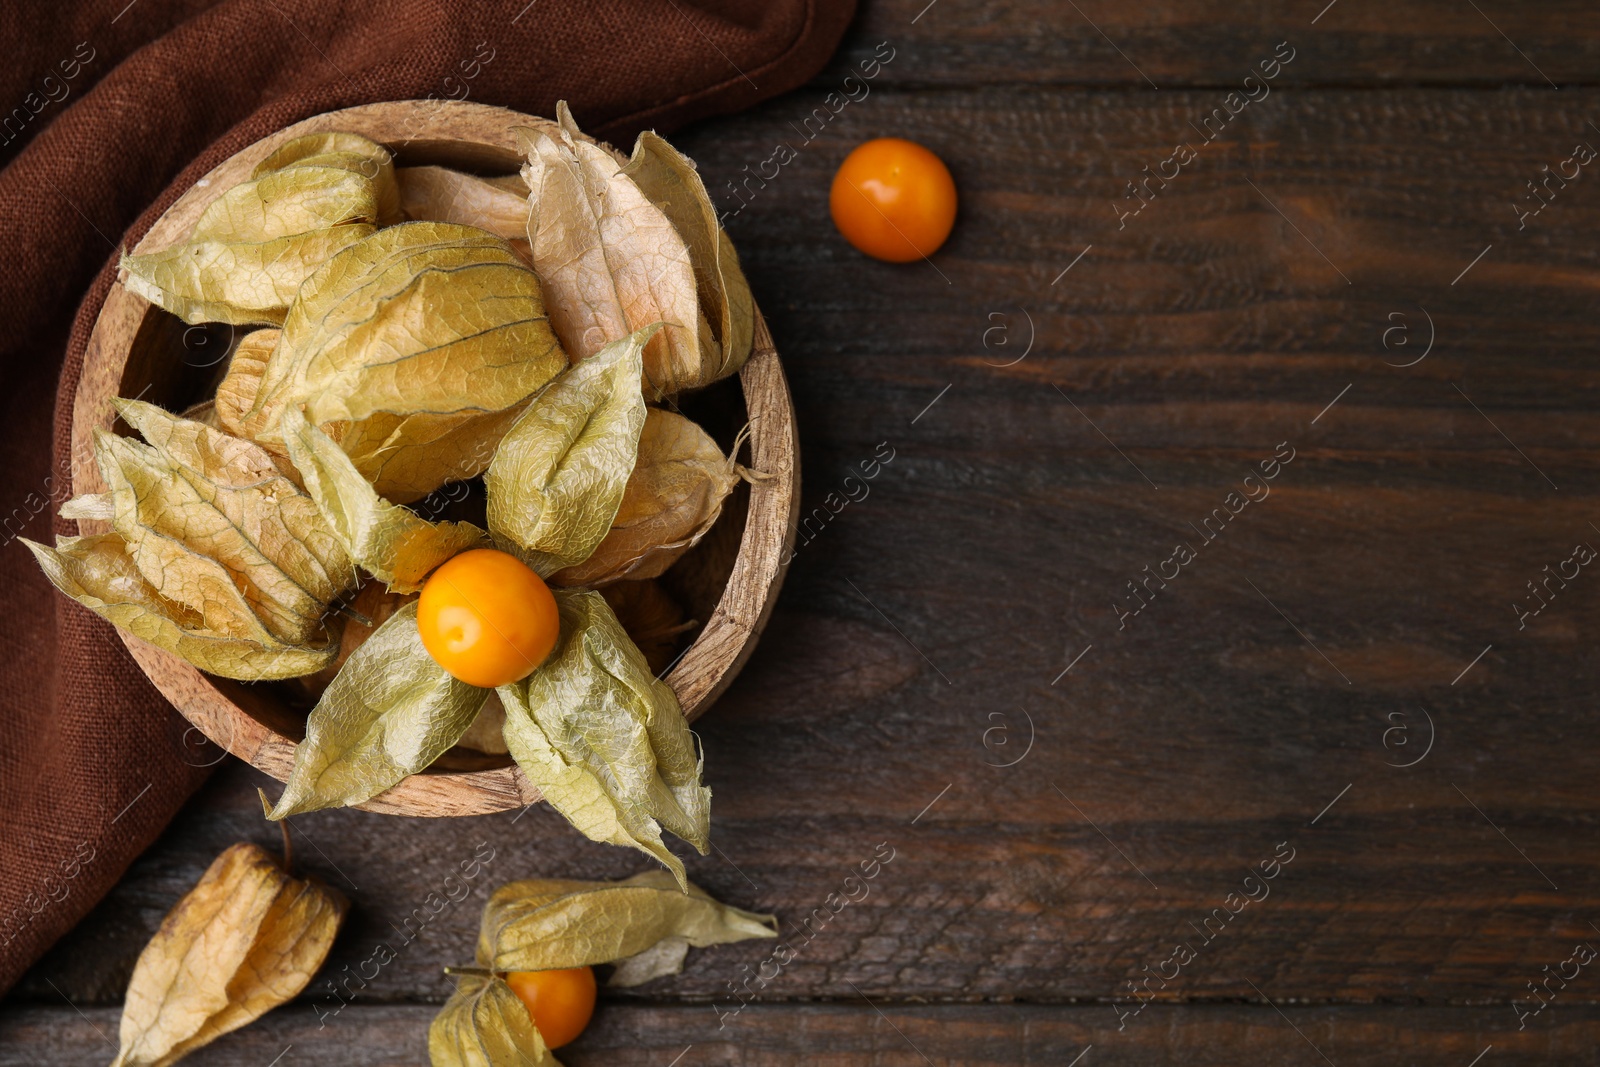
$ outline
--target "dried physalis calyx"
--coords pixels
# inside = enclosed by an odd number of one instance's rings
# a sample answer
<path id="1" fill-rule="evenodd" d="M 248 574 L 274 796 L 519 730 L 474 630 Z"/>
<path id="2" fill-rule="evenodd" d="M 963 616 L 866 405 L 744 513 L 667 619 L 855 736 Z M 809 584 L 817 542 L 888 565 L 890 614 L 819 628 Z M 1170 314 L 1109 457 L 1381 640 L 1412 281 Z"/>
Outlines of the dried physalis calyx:
<path id="1" fill-rule="evenodd" d="M 276 452 L 287 453 L 280 421 L 294 407 L 338 444 L 382 497 L 400 504 L 416 500 L 449 481 L 466 480 L 482 472 L 527 400 L 569 363 L 548 325 L 538 278 L 502 239 L 476 228 L 437 222 L 410 222 L 383 229 L 332 257 L 307 279 L 288 314 L 260 377 L 250 408 L 237 417 L 238 430 Z"/>
<path id="2" fill-rule="evenodd" d="M 398 218 L 399 201 L 390 154 L 385 148 L 357 134 L 310 134 L 287 142 L 258 166 L 250 179 L 229 189 L 207 206 L 185 242 L 160 251 L 121 257 L 128 289 L 191 323 L 210 321 L 240 324 L 281 323 L 302 282 L 330 256 Z"/>
<path id="3" fill-rule="evenodd" d="M 530 971 L 629 961 L 669 940 L 697 948 L 777 935 L 776 918 L 720 903 L 694 884 L 677 882 L 667 871 L 650 870 L 621 881 L 608 882 L 544 879 L 515 882 L 498 887 L 484 908 L 477 950 L 477 963 L 496 972 Z M 634 985 L 662 975 L 680 972 L 684 954 L 679 950 L 675 961 L 662 960 L 654 967 L 633 966 L 617 985 Z"/>
<path id="4" fill-rule="evenodd" d="M 222 1035 L 246 1025 L 303 991 L 327 956 L 349 903 L 341 894 L 313 878 L 294 878 L 278 859 L 254 844 L 238 843 L 214 860 L 198 884 L 174 906 L 138 959 L 129 984 L 120 1025 L 120 1050 L 112 1067 L 166 1067 Z"/>
<path id="5" fill-rule="evenodd" d="M 681 971 L 688 949 L 777 936 L 777 918 L 722 904 L 693 884 L 679 885 L 666 871 L 655 870 L 614 882 L 544 879 L 509 883 L 495 890 L 484 909 L 474 968 L 451 968 L 461 977 L 457 990 L 429 1028 L 429 1050 L 432 1067 L 499 1067 L 504 1064 L 546 1067 L 558 1065 L 525 1007 L 506 980 L 508 974 L 616 964 L 609 986 L 629 987 Z"/>
<path id="6" fill-rule="evenodd" d="M 632 331 L 658 320 L 666 325 L 645 351 L 644 387 L 655 398 L 702 386 L 737 371 L 750 353 L 754 304 L 733 248 L 718 224 L 716 212 L 691 162 L 654 134 L 642 135 L 626 167 L 608 151 L 581 135 L 564 103 L 558 105 L 559 126 L 516 129 L 527 158 L 522 174 L 530 192 L 527 231 L 535 267 L 544 282 L 553 325 L 572 359 L 580 360 Z"/>
<path id="7" fill-rule="evenodd" d="M 267 816 L 274 820 L 323 808 L 360 805 L 428 766 L 457 742 L 476 718 L 490 692 L 452 677 L 427 653 L 418 630 L 416 602 L 403 603 L 354 650 L 337 673 L 308 718 L 305 740 L 296 746 L 293 766 L 283 792 Z"/>
<path id="8" fill-rule="evenodd" d="M 701 304 L 717 346 L 709 348 L 695 380 L 683 382 L 683 389 L 703 385 L 739 371 L 751 352 L 754 322 L 754 301 L 731 241 L 720 226 L 718 215 L 692 161 L 651 130 L 639 134 L 631 157 L 621 171 L 665 214 L 687 246 Z M 562 108 L 563 121 L 570 123 L 571 118 Z"/>
<path id="9" fill-rule="evenodd" d="M 497 689 L 506 714 L 502 735 L 514 759 L 549 804 L 593 840 L 637 848 L 664 863 L 681 884 L 687 884 L 683 862 L 663 844 L 662 830 L 670 831 L 704 854 L 709 848 L 711 792 L 700 781 L 703 762 L 673 690 L 656 677 L 601 595 L 594 591 L 555 590 L 560 619 L 560 639 L 545 663 L 526 679 Z"/>
<path id="10" fill-rule="evenodd" d="M 385 622 L 402 607 L 415 601 L 417 595 L 391 591 L 381 580 L 367 579 L 342 607 L 346 620 L 342 628 L 336 655 L 330 663 L 315 673 L 293 680 L 297 690 L 313 700 L 320 698 L 348 659 Z"/>
<path id="11" fill-rule="evenodd" d="M 378 208 L 377 226 L 389 226 L 401 221 L 400 199 L 391 154 L 382 146 L 359 134 L 349 132 L 329 131 L 298 136 L 278 147 L 253 169 L 252 178 L 260 178 L 267 174 L 295 167 L 323 166 L 358 173 L 372 181 Z"/>
<path id="12" fill-rule="evenodd" d="M 281 333 L 277 328 L 254 330 L 240 338 L 234 346 L 224 377 L 218 385 L 213 404 L 217 425 L 231 434 L 247 438 L 251 436 L 244 423 L 245 416 L 253 407 L 263 374 Z"/>
<path id="13" fill-rule="evenodd" d="M 714 440 L 693 421 L 665 409 L 650 408 L 640 437 L 637 460 L 609 531 L 589 557 L 550 576 L 554 584 L 593 587 L 625 579 L 656 578 L 703 537 L 715 523 L 729 494 L 740 479 L 741 469 L 732 456 L 724 456 Z"/>
<path id="14" fill-rule="evenodd" d="M 531 265 L 531 251 L 527 237 L 529 208 L 527 187 L 520 175 L 486 178 L 439 166 L 418 166 L 398 169 L 396 174 L 400 189 L 402 209 L 407 219 L 418 221 L 437 221 L 477 227 L 503 238 Z"/>
<path id="15" fill-rule="evenodd" d="M 98 430 L 95 437 L 96 461 L 109 492 L 75 499 L 62 511 L 65 516 L 110 521 L 113 533 L 59 540 L 54 548 L 28 543 L 47 575 L 59 589 L 122 628 L 214 674 L 246 680 L 282 679 L 314 672 L 331 660 L 338 646 L 322 621 L 330 604 L 356 581 L 353 563 L 313 503 L 261 447 L 140 401 L 116 400 L 118 413 L 144 436 L 146 444 Z"/>

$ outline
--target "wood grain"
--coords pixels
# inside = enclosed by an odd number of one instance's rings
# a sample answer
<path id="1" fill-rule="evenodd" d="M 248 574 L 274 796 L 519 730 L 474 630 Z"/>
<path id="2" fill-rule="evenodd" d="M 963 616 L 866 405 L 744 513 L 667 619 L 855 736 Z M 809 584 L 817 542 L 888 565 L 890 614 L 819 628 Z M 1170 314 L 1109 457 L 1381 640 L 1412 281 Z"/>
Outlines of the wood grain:
<path id="1" fill-rule="evenodd" d="M 866 1062 L 884 1067 L 1016 1067 L 1045 1064 L 1060 1067 L 1232 1067 L 1241 1062 L 1349 1067 L 1466 1067 L 1492 1046 L 1482 1063 L 1513 1067 L 1595 1065 L 1600 1041 L 1600 1008 L 1570 1007 L 1541 1027 L 1517 1032 L 1515 1018 L 1503 1008 L 1337 1007 L 1230 1005 L 1152 1008 L 1148 1017 L 1120 1032 L 1109 1006 L 1045 1007 L 1020 1005 L 944 1008 L 860 1003 L 753 1008 L 721 1030 L 707 1007 L 602 1003 L 590 1031 L 558 1053 L 568 1067 L 779 1067 Z M 345 1067 L 426 1067 L 426 1029 L 437 1008 L 400 1005 L 351 1009 L 319 1030 L 316 1015 L 297 1005 L 278 1011 L 183 1061 L 193 1067 L 262 1067 L 286 1052 L 283 1064 L 321 1062 L 333 1055 Z M 100 1034 L 114 1038 L 117 1015 L 108 1009 L 90 1009 L 81 1017 L 63 1006 L 0 1009 L 0 1067 L 78 1067 L 110 1056 Z"/>
<path id="2" fill-rule="evenodd" d="M 791 401 L 772 340 L 758 309 L 752 351 L 739 377 L 749 421 L 752 465 L 764 475 L 748 495 L 747 516 L 728 515 L 721 521 L 743 525 L 731 565 L 707 570 L 718 579 L 727 574 L 709 619 L 666 677 L 691 722 L 705 711 L 742 667 L 762 629 L 783 578 L 780 561 L 794 536 L 799 467 Z M 473 103 L 453 101 L 402 101 L 361 106 L 308 119 L 261 140 L 225 160 L 187 191 L 152 227 L 133 252 L 156 252 L 182 241 L 211 200 L 243 180 L 281 144 L 308 133 L 333 130 L 361 133 L 394 148 L 404 164 L 439 163 L 488 173 L 513 172 L 521 160 L 512 130 L 519 126 L 554 126 L 547 120 Z M 109 401 L 116 396 L 141 396 L 179 408 L 195 398 L 178 395 L 183 348 L 174 339 L 182 324 L 118 283 L 110 290 L 90 339 L 74 403 L 73 435 L 74 483 L 83 494 L 105 490 L 93 454 L 93 434 L 117 421 Z M 282 782 L 288 779 L 302 725 L 269 690 L 209 676 L 170 653 L 119 630 L 122 639 L 148 677 L 206 737 Z M 360 807 L 387 814 L 441 817 L 489 813 L 537 803 L 541 794 L 515 766 L 506 764 L 457 772 L 439 766 L 405 780 Z M 106 532 L 110 523 L 89 520 L 79 524 L 84 534 Z"/>
<path id="3" fill-rule="evenodd" d="M 845 75 L 862 73 L 861 62 L 891 54 L 878 48 L 885 41 L 894 57 L 880 69 L 869 65 L 875 84 L 915 89 L 1005 85 L 1045 87 L 1124 86 L 1144 91 L 1211 86 L 1235 88 L 1280 41 L 1290 41 L 1301 53 L 1283 77 L 1287 85 L 1392 87 L 1524 84 L 1550 88 L 1547 78 L 1564 87 L 1593 86 L 1600 80 L 1600 12 L 1579 0 L 1534 3 L 1425 0 L 1378 6 L 1349 0 L 1190 0 L 1184 3 L 1119 4 L 1111 0 L 1079 0 L 1066 6 L 1014 0 L 979 5 L 937 0 L 877 0 L 863 5 L 856 29 L 812 88 L 860 93 L 859 85 L 843 86 Z"/>
<path id="4" fill-rule="evenodd" d="M 693 876 L 722 897 L 799 921 L 881 840 L 902 848 L 904 865 L 763 997 L 852 996 L 1053 1001 L 1114 996 L 1158 963 L 1282 840 L 1300 851 L 1266 903 L 1245 913 L 1166 996 L 1249 997 L 1243 976 L 1296 1000 L 1510 1001 L 1589 930 L 1599 873 L 1586 841 L 1598 813 L 1590 678 L 1600 602 L 1577 582 L 1524 630 L 1509 607 L 1544 565 L 1563 560 L 1593 514 L 1600 383 L 1588 368 L 1600 205 L 1581 183 L 1549 207 L 1536 242 L 1518 242 L 1493 201 L 1568 131 L 1551 94 L 1420 90 L 1380 95 L 1326 91 L 1288 96 L 1119 233 L 1100 199 L 1110 173 L 1163 147 L 1204 95 L 1092 94 L 1091 108 L 998 93 L 883 96 L 878 119 L 947 153 L 966 192 L 966 213 L 937 266 L 866 263 L 824 227 L 829 160 L 859 129 L 804 153 L 732 223 L 753 281 L 786 345 L 812 475 L 801 535 L 786 597 L 750 667 L 702 729 L 719 852 L 690 863 Z M 621 877 L 638 865 L 535 811 L 434 825 L 336 812 L 296 821 L 320 850 L 305 861 L 359 901 L 332 968 L 357 965 L 480 838 L 508 860 L 493 876 Z M 47 976 L 76 999 L 105 1003 L 163 910 L 230 840 L 261 834 L 252 774 L 225 774 L 151 859 L 26 984 L 30 996 L 51 996 Z M 1283 440 L 1298 452 L 1253 505 L 1122 630 L 1114 606 L 1146 565 L 1156 567 Z M 436 970 L 470 945 L 474 906 L 442 914 L 365 995 L 378 999 L 441 996 Z M 737 173 L 777 106 L 684 139 L 710 176 Z M 658 995 L 712 997 L 764 954 L 748 945 L 694 964 Z M 1434 355 L 1406 371 L 1380 340 L 1398 310 L 1420 331 L 1419 304 L 1441 329 Z M 894 452 L 864 498 L 833 514 L 824 501 L 886 441 Z M 1039 333 L 1027 359 L 983 340 L 1000 311 L 1020 346 L 1027 308 Z M 1424 743 L 1423 708 L 1434 718 L 1436 746 L 1414 769 L 1393 727 Z M 1294 227 L 1353 275 L 1348 287 Z M 1452 287 L 1483 241 L 1497 250 Z M 1297 221 L 1292 226 L 1251 189 L 1247 177 Z M 1097 248 L 1051 285 L 1086 242 Z M 1471 143 L 1441 131 L 1479 124 Z"/>
<path id="5" fill-rule="evenodd" d="M 778 913 L 789 936 L 881 841 L 898 850 L 865 899 L 842 910 L 723 1032 L 715 1017 L 771 950 L 743 944 L 692 955 L 685 973 L 613 1004 L 567 1060 L 600 1063 L 1056 1063 L 1192 1063 L 1415 1064 L 1530 1063 L 1597 1063 L 1600 979 L 1591 966 L 1520 1032 L 1514 1005 L 1579 942 L 1600 945 L 1595 677 L 1600 595 L 1587 566 L 1523 625 L 1512 606 L 1582 541 L 1600 547 L 1600 375 L 1594 368 L 1600 189 L 1587 169 L 1521 230 L 1512 203 L 1591 130 L 1593 13 L 1573 5 L 1478 5 L 1566 89 L 1554 93 L 1468 4 L 1334 5 L 1310 37 L 1286 21 L 1318 14 L 1248 5 L 1078 5 L 1163 86 L 1154 93 L 1069 6 L 934 4 L 870 3 L 834 67 L 807 89 L 677 139 L 705 173 L 785 356 L 808 477 L 786 590 L 755 656 L 699 731 L 715 796 L 712 855 L 688 858 L 692 878 L 725 900 Z M 360 965 L 479 840 L 498 848 L 485 883 L 527 876 L 619 877 L 640 868 L 536 810 L 437 824 L 337 812 L 295 820 L 323 851 L 304 860 L 358 901 L 330 972 Z M 142 939 L 217 851 L 240 837 L 271 841 L 251 806 L 257 773 L 226 769 L 166 838 L 18 991 L 48 1035 L 74 1020 L 45 978 L 83 1007 L 114 1004 Z M 948 160 L 964 199 L 954 236 L 932 262 L 892 266 L 862 260 L 831 230 L 826 201 L 831 172 L 855 142 L 887 133 L 923 141 Z M 428 923 L 339 1017 L 361 1028 L 326 1045 L 355 1062 L 404 1063 L 444 986 L 436 968 L 468 951 L 487 884 Z M 1287 36 L 1301 49 L 1270 97 L 1250 106 L 1136 217 L 1117 223 L 1124 183 L 1155 167 L 1261 55 Z M 1124 626 L 1129 583 L 1163 562 L 1284 441 L 1296 458 Z M 845 71 L 887 37 L 903 52 L 813 139 L 795 131 Z M 1296 851 L 1268 896 L 1222 924 L 1213 913 L 1283 841 Z M 245 1034 L 252 1062 L 267 1062 L 316 1019 L 307 1002 Z M 1200 948 L 1178 980 L 1134 989 L 1182 940 Z M 796 150 L 775 176 L 734 191 L 782 142 Z M 1158 996 L 1120 1033 L 1117 1017 Z"/>

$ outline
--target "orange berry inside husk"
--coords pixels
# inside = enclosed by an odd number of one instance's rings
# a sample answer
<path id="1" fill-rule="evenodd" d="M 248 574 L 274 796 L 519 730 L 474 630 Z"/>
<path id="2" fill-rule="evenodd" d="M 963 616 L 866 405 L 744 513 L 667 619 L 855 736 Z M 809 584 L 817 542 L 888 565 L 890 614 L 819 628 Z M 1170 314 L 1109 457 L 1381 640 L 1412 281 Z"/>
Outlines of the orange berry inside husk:
<path id="1" fill-rule="evenodd" d="M 520 972 L 506 974 L 507 983 L 526 1006 L 542 1038 L 550 1049 L 560 1048 L 578 1037 L 590 1021 L 596 1000 L 596 981 L 591 967 Z"/>
<path id="2" fill-rule="evenodd" d="M 492 549 L 474 549 L 454 556 L 428 576 L 417 603 L 417 622 L 424 647 L 439 665 L 458 680 L 488 689 L 520 680 L 533 672 L 549 655 L 559 636 L 559 618 L 555 600 L 547 585 L 532 569 L 510 554 Z"/>

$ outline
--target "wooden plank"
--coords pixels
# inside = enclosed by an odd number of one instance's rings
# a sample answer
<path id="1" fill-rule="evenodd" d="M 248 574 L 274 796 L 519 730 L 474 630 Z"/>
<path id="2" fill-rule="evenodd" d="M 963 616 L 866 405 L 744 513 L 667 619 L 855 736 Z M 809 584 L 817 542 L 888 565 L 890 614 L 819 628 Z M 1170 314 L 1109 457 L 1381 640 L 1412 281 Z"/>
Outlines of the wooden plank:
<path id="1" fill-rule="evenodd" d="M 1579 178 L 1520 233 L 1509 206 L 1524 181 L 1568 154 L 1596 92 L 1280 92 L 1252 106 L 1122 230 L 1110 208 L 1124 181 L 1165 157 L 1219 93 L 884 92 L 843 113 L 728 223 L 784 355 L 796 400 L 810 513 L 778 612 L 746 672 L 701 725 L 719 851 L 690 863 L 692 877 L 725 900 L 779 913 L 792 933 L 882 841 L 897 850 L 864 899 L 831 918 L 759 997 L 1063 1001 L 1121 996 L 1183 941 L 1204 943 L 1161 997 L 1253 998 L 1252 981 L 1277 999 L 1491 1002 L 1499 1013 L 1595 930 L 1597 801 L 1593 661 L 1600 611 L 1585 568 L 1523 627 L 1510 605 L 1594 532 L 1600 382 L 1591 369 L 1600 200 Z M 354 1004 L 444 996 L 440 965 L 465 961 L 486 888 L 518 876 L 620 877 L 644 866 L 629 853 L 583 842 L 547 810 L 442 823 L 340 811 L 298 818 L 304 866 L 348 890 L 357 905 L 330 967 L 335 977 L 412 930 L 406 949 L 361 989 Z M 115 1004 L 142 939 L 217 852 L 240 837 L 269 842 L 249 770 L 228 768 L 95 914 L 24 981 L 24 998 Z M 895 267 L 861 260 L 829 228 L 824 200 L 831 170 L 854 140 L 886 131 L 925 141 L 947 156 L 964 193 L 963 220 L 934 263 Z M 781 102 L 683 138 L 716 195 L 786 135 Z M 749 944 L 700 953 L 653 997 L 725 999 L 771 949 Z M 1295 450 L 1262 501 L 1240 508 L 1211 543 L 1196 529 L 1283 441 Z M 1283 841 L 1296 855 L 1261 900 L 1205 936 L 1206 920 Z M 483 840 L 497 855 L 467 899 L 432 913 L 427 901 Z M 1199 550 L 1136 616 L 1126 586 L 1187 540 Z M 1425 307 L 1439 333 L 1431 356 L 1400 369 L 1422 346 Z M 869 494 L 844 506 L 836 502 L 873 462 Z M 1594 1003 L 1600 983 L 1574 981 L 1561 1000 Z M 1414 347 L 1382 346 L 1401 313 Z"/>
<path id="2" fill-rule="evenodd" d="M 603 1003 L 588 1033 L 558 1054 L 567 1067 L 736 1067 L 865 1063 L 886 1067 L 1051 1065 L 1091 1067 L 1230 1067 L 1241 1062 L 1359 1067 L 1477 1063 L 1506 1067 L 1595 1064 L 1600 1043 L 1600 1009 L 1552 1008 L 1548 1018 L 1521 1031 L 1505 1008 L 1365 1007 L 1269 1007 L 1264 1004 L 1154 1007 L 1120 1032 L 1111 1006 L 1046 1007 L 1014 1005 L 935 1007 L 859 1003 L 752 1008 L 721 1030 L 707 1007 Z M 325 1028 L 300 1004 L 291 1004 L 184 1060 L 193 1067 L 256 1067 L 331 1062 L 352 1067 L 424 1067 L 426 1030 L 435 1008 L 406 1004 L 353 1010 Z M 76 1067 L 109 1059 L 118 1016 L 112 1009 L 90 1009 L 81 1016 L 64 1006 L 0 1009 L 0 1067 Z"/>
<path id="3" fill-rule="evenodd" d="M 983 85 L 1106 86 L 1164 90 L 1202 85 L 1236 87 L 1285 40 L 1300 53 L 1284 74 L 1286 84 L 1327 86 L 1502 85 L 1595 85 L 1600 69 L 1600 11 L 1580 1 L 1459 3 L 1454 0 L 1413 0 L 1403 5 L 1374 5 L 1345 0 L 1299 0 L 1288 4 L 1259 0 L 1192 0 L 1184 3 L 1120 4 L 1110 0 L 1080 0 L 1076 4 L 1044 5 L 1022 1 L 967 5 L 941 0 L 876 0 L 863 4 L 857 22 L 830 67 L 811 84 L 814 90 L 862 93 L 860 74 L 870 74 L 867 86 L 964 87 Z M 858 79 L 846 87 L 842 79 L 854 72 Z"/>

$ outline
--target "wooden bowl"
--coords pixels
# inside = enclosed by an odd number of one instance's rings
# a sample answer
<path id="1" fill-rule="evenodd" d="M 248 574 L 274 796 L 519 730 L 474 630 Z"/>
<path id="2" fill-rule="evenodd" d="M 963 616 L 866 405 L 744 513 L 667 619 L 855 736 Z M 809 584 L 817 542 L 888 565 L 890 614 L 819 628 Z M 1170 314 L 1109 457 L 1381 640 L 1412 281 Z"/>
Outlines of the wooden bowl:
<path id="1" fill-rule="evenodd" d="M 752 355 L 738 376 L 739 391 L 726 381 L 705 392 L 727 386 L 724 406 L 737 408 L 737 422 L 750 421 L 750 467 L 771 476 L 732 496 L 716 528 L 668 573 L 690 612 L 705 624 L 665 678 L 692 721 L 726 689 L 751 653 L 783 582 L 783 559 L 795 540 L 800 460 L 791 398 L 772 340 L 758 310 Z M 205 207 L 226 189 L 248 178 L 253 167 L 281 144 L 301 134 L 329 130 L 355 131 L 391 148 L 399 165 L 440 164 L 488 175 L 516 172 L 522 161 L 509 130 L 517 126 L 549 125 L 548 120 L 470 102 L 397 101 L 355 107 L 307 119 L 247 147 L 209 172 L 170 207 L 133 251 L 141 253 L 163 249 L 184 240 Z M 92 432 L 116 421 L 110 401 L 114 396 L 137 397 L 180 411 L 214 375 L 185 355 L 221 344 L 208 327 L 190 326 L 126 290 L 119 280 L 108 293 L 88 345 L 73 410 L 73 476 L 76 493 L 102 492 L 105 488 L 93 460 Z M 281 781 L 286 780 L 304 727 L 303 710 L 294 710 L 280 686 L 232 681 L 207 675 L 178 657 L 119 630 L 122 639 L 151 681 L 205 737 Z M 459 748 L 361 807 L 372 811 L 421 816 L 481 814 L 525 806 L 541 797 L 508 757 L 486 756 Z M 82 520 L 83 534 L 105 532 L 109 523 Z"/>

